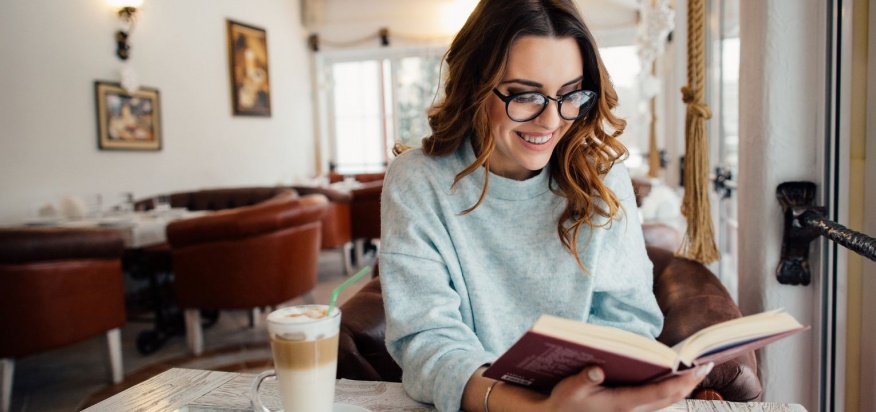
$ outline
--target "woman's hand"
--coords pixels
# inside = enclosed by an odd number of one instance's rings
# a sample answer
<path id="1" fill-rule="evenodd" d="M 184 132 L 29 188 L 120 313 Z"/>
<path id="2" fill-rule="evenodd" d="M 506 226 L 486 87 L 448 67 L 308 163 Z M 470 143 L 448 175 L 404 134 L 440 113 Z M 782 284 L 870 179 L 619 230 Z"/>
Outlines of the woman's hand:
<path id="1" fill-rule="evenodd" d="M 646 385 L 627 387 L 605 387 L 601 385 L 604 380 L 604 375 L 600 367 L 587 367 L 579 373 L 563 380 L 555 386 L 549 396 L 519 386 L 502 384 L 495 385 L 487 396 L 487 388 L 496 381 L 481 376 L 486 367 L 479 368 L 470 378 L 463 393 L 462 406 L 465 411 L 484 411 L 488 405 L 490 412 L 524 411 L 581 412 L 595 411 L 600 412 L 628 411 L 637 412 L 657 411 L 679 401 L 692 392 L 695 388 L 711 370 L 714 365 L 710 363 L 700 367 L 693 372 Z"/>
<path id="2" fill-rule="evenodd" d="M 711 363 L 700 367 L 694 372 L 671 378 L 655 383 L 632 387 L 601 387 L 605 375 L 599 367 L 590 367 L 577 374 L 564 379 L 554 388 L 550 396 L 544 400 L 546 411 L 633 411 L 637 412 L 654 411 L 668 406 L 682 399 L 692 392 L 713 367 Z"/>

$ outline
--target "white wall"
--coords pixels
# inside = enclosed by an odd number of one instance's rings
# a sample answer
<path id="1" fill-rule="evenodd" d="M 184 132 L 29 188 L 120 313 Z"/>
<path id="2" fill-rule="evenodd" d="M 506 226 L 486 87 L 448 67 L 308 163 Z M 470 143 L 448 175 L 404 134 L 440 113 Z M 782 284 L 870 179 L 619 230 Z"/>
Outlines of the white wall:
<path id="1" fill-rule="evenodd" d="M 811 411 L 817 410 L 817 333 L 816 316 L 819 309 L 814 280 L 810 286 L 779 285 L 774 275 L 781 251 L 783 217 L 775 193 L 778 184 L 787 181 L 810 180 L 822 187 L 818 145 L 823 141 L 824 121 L 823 69 L 825 64 L 823 41 L 824 6 L 818 1 L 789 2 L 777 0 L 753 1 L 740 2 L 740 39 L 741 43 L 740 92 L 740 124 L 739 218 L 739 288 L 740 308 L 746 314 L 783 306 L 803 323 L 815 326 L 810 331 L 773 344 L 760 351 L 759 367 L 765 386 L 765 401 L 800 403 Z M 812 260 L 813 270 L 818 265 Z"/>
<path id="2" fill-rule="evenodd" d="M 0 204 L 0 222 L 24 217 L 37 207 L 64 194 L 133 192 L 137 198 L 163 192 L 211 187 L 287 184 L 314 171 L 312 108 L 308 56 L 298 0 L 147 0 L 131 37 L 131 65 L 137 71 L 141 85 L 160 89 L 163 148 L 160 152 L 104 151 L 97 150 L 94 80 L 118 81 L 122 63 L 115 55 L 116 17 L 105 0 L 4 0 L 0 2 Z M 272 116 L 268 118 L 232 116 L 225 18 L 265 28 L 268 38 Z"/>

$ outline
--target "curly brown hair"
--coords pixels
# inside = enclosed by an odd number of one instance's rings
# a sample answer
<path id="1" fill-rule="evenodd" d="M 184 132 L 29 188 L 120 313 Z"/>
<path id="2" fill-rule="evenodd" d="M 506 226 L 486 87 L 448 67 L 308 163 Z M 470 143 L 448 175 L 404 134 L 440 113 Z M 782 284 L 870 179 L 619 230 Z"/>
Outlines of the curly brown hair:
<path id="1" fill-rule="evenodd" d="M 454 185 L 479 167 L 490 168 L 489 160 L 495 148 L 486 103 L 493 95 L 492 90 L 502 80 L 512 44 L 521 36 L 547 36 L 576 39 L 584 61 L 583 88 L 596 92 L 598 96 L 597 106 L 583 117 L 575 121 L 556 147 L 550 159 L 550 178 L 552 191 L 567 200 L 565 209 L 557 222 L 557 231 L 563 244 L 576 258 L 583 271 L 587 272 L 577 253 L 577 240 L 582 227 L 594 228 L 610 224 L 622 207 L 616 196 L 601 180 L 616 162 L 627 155 L 627 149 L 618 139 L 627 123 L 613 114 L 612 110 L 617 104 L 617 95 L 599 55 L 595 41 L 572 0 L 481 0 L 453 41 L 446 55 L 445 98 L 430 110 L 429 119 L 432 135 L 423 139 L 422 148 L 427 155 L 444 156 L 454 153 L 470 136 L 478 159 L 455 177 Z M 485 173 L 484 188 L 477 203 L 461 213 L 469 213 L 482 203 L 486 195 L 490 173 Z M 596 216 L 608 218 L 604 224 L 596 224 Z"/>

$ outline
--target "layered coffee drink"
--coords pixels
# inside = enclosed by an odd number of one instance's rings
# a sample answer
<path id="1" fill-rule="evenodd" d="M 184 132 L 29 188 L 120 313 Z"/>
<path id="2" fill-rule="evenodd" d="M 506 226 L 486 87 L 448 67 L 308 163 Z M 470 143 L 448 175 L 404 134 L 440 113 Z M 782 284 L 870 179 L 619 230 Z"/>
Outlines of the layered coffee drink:
<path id="1" fill-rule="evenodd" d="M 337 359 L 338 337 L 340 321 L 340 311 L 335 308 L 329 315 L 327 305 L 304 305 L 279 309 L 268 315 L 268 329 L 280 394 L 285 412 L 311 411 L 316 412 L 324 411 L 329 412 L 333 410 Z"/>

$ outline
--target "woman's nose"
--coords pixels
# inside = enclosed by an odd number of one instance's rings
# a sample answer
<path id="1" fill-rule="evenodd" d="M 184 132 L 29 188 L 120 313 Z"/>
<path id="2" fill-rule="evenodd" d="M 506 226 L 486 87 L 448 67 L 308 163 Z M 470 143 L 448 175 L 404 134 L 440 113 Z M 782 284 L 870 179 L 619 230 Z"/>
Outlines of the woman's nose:
<path id="1" fill-rule="evenodd" d="M 555 129 L 559 127 L 563 120 L 560 115 L 559 110 L 559 104 L 555 101 L 549 101 L 547 107 L 537 117 L 532 120 L 533 123 L 547 129 Z"/>

